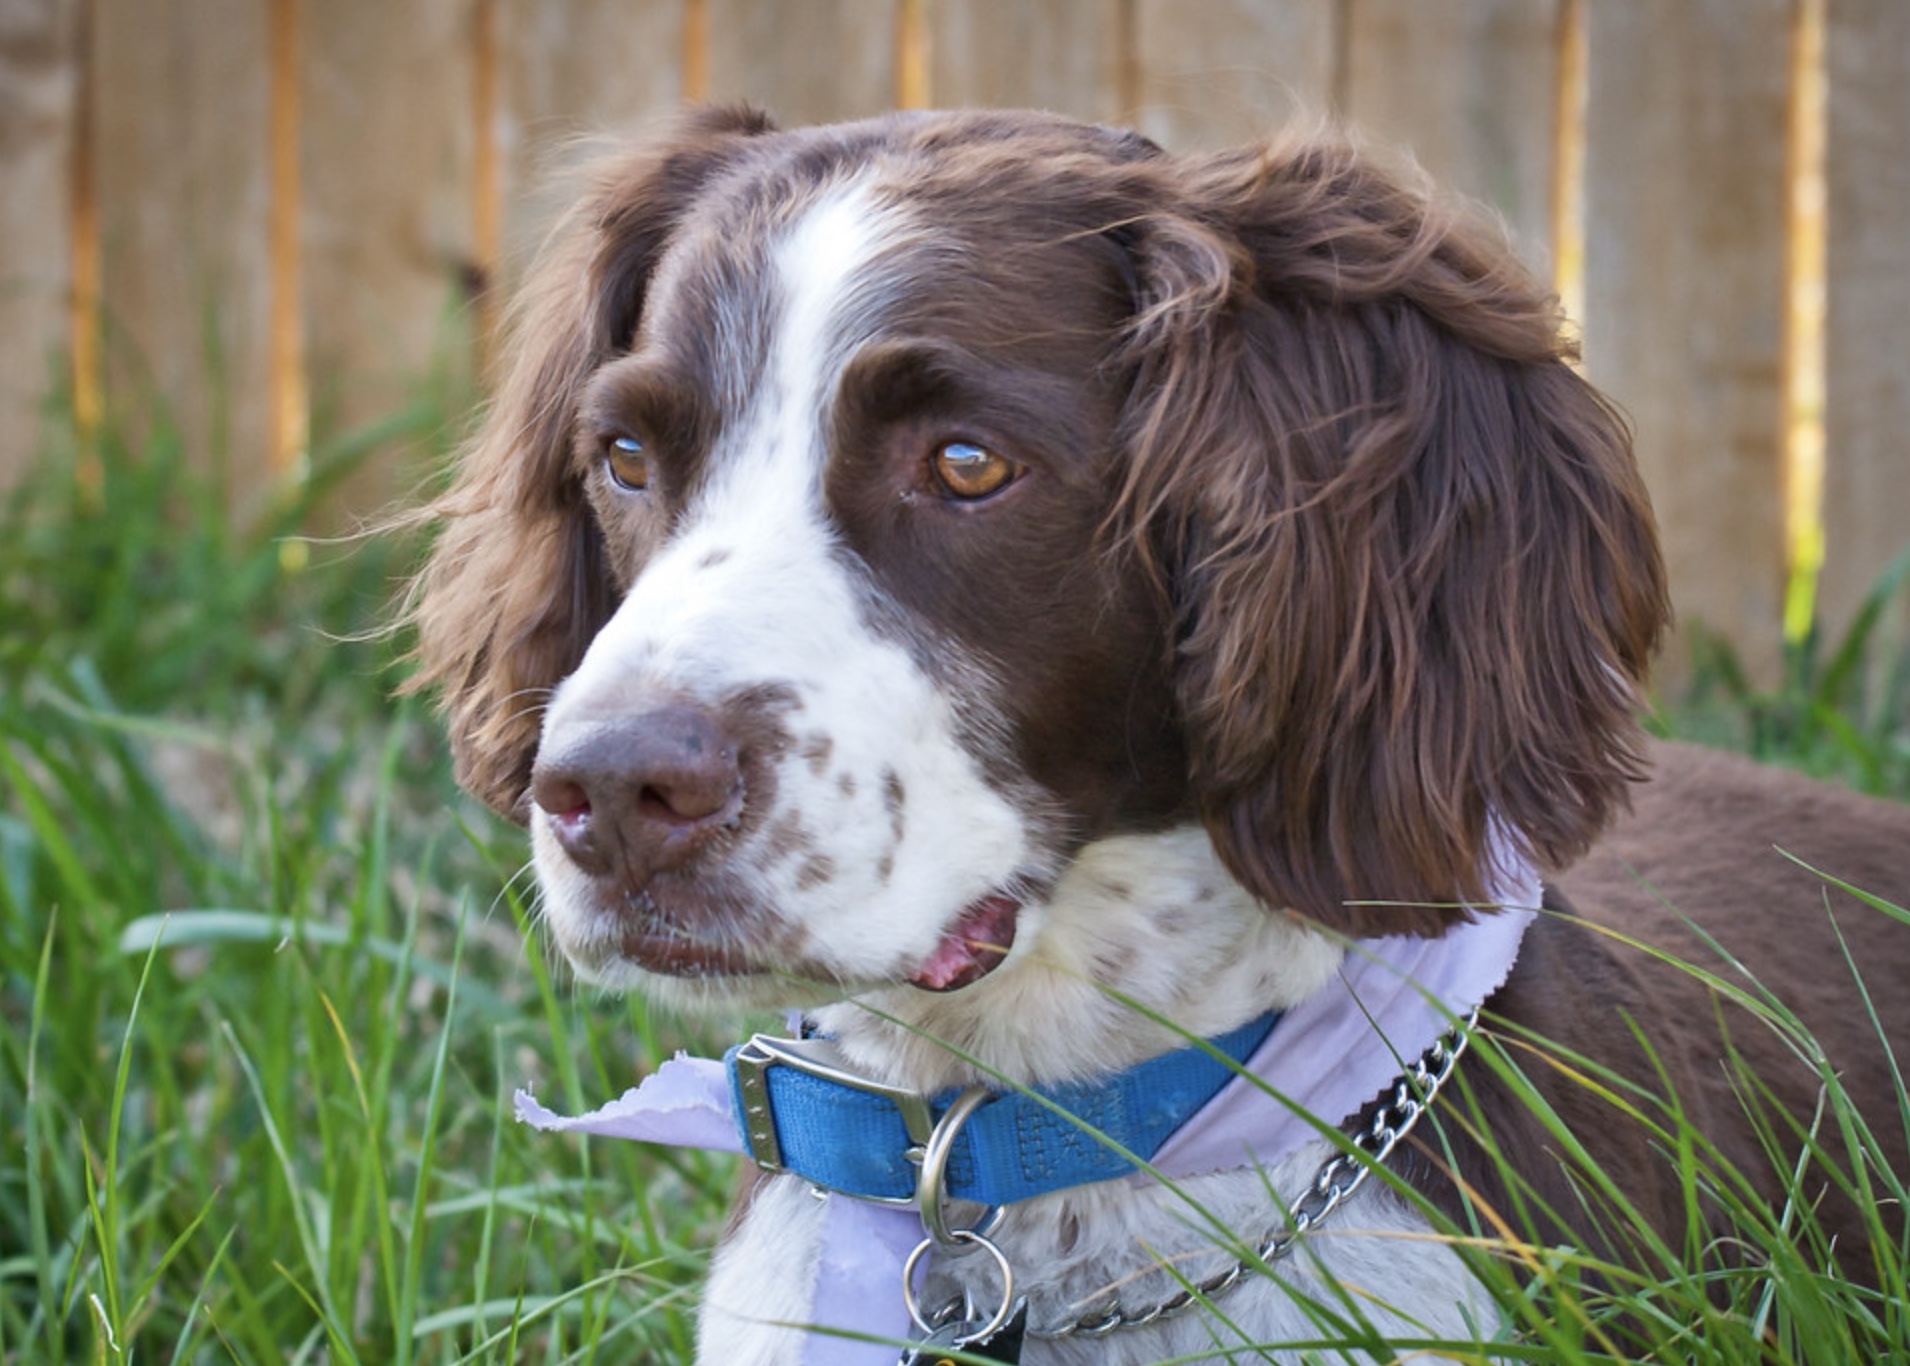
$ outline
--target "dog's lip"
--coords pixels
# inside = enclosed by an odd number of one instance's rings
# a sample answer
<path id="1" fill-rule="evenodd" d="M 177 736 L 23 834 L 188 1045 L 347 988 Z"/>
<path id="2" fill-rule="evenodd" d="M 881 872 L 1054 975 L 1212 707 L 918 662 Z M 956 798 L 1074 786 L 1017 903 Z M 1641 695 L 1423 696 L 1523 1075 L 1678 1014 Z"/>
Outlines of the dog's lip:
<path id="1" fill-rule="evenodd" d="M 652 884 L 639 889 L 595 887 L 599 900 L 591 927 L 558 928 L 557 941 L 565 954 L 587 978 L 603 975 L 616 963 L 676 978 L 743 978 L 772 974 L 842 982 L 861 975 L 805 960 L 798 946 L 778 935 L 775 921 L 753 913 L 750 901 L 703 886 L 692 889 Z M 998 890 L 969 903 L 922 960 L 885 980 L 902 981 L 939 994 L 972 985 L 1001 965 L 1012 947 L 1025 897 Z"/>
<path id="2" fill-rule="evenodd" d="M 908 980 L 912 984 L 928 991 L 947 992 L 974 984 L 1002 964 L 1013 945 L 1021 901 L 1004 893 L 993 893 L 972 903 L 944 934 L 926 960 Z"/>
<path id="3" fill-rule="evenodd" d="M 677 977 L 741 976 L 754 972 L 756 968 L 744 954 L 730 947 L 696 940 L 672 931 L 631 928 L 624 931 L 617 942 L 620 957 L 645 969 Z"/>
<path id="4" fill-rule="evenodd" d="M 723 924 L 732 912 L 722 906 L 672 904 L 668 911 L 659 905 L 653 890 L 624 893 L 614 912 L 614 926 L 605 937 L 605 947 L 614 946 L 614 957 L 651 972 L 688 978 L 748 975 L 760 970 L 745 947 L 746 937 L 734 934 L 702 935 L 687 927 L 700 922 Z"/>

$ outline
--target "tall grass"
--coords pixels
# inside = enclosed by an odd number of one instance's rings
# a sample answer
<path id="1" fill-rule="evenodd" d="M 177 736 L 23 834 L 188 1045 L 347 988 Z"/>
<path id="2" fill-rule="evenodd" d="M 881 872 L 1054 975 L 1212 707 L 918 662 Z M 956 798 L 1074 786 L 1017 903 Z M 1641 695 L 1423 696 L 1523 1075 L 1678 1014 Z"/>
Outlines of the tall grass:
<path id="1" fill-rule="evenodd" d="M 1762 1173 L 1734 1163 L 1683 1111 L 1673 1087 L 1642 1087 L 1534 1035 L 1504 1032 L 1479 1038 L 1479 1058 L 1545 1123 L 1548 1150 L 1573 1179 L 1575 1208 L 1545 1208 L 1532 1188 L 1515 1178 L 1503 1204 L 1453 1231 L 1508 1314 L 1512 1341 L 1547 1362 L 1815 1363 L 1819 1366 L 1910 1361 L 1910 1244 L 1905 1243 L 1910 1111 L 1900 1080 L 1897 1113 L 1861 1115 L 1807 1028 L 1792 1010 L 1717 949 L 1715 962 L 1667 960 L 1737 1008 L 1729 1024 L 1740 1045 L 1746 1029 L 1767 1029 L 1819 1077 L 1820 1107 L 1807 1125 L 1788 1112 L 1742 1053 L 1728 1055 L 1725 1074 L 1760 1140 Z M 1597 1169 L 1577 1136 L 1545 1103 L 1530 1079 L 1539 1069 L 1562 1069 L 1609 1111 L 1613 1123 L 1641 1125 L 1682 1182 L 1688 1219 L 1683 1238 L 1665 1239 L 1635 1202 L 1625 1174 Z M 1832 1245 L 1813 1215 L 1829 1195 L 1851 1198 L 1871 1244 L 1868 1256 Z M 1448 1107 L 1446 1123 L 1464 1127 L 1508 1174 L 1515 1166 L 1463 1096 Z M 1894 981 L 1866 981 L 1860 964 L 1851 963 L 1852 1009 L 1867 1010 L 1871 993 L 1896 990 Z M 1596 1244 L 1547 1244 L 1529 1230 L 1556 1226 L 1597 1231 Z M 1875 911 L 1910 925 L 1910 912 L 1836 883 Z M 1634 1030 L 1649 1057 L 1658 1055 L 1640 1021 L 1622 1020 L 1613 1027 Z M 1757 1178 L 1775 1173 L 1780 1197 L 1767 1200 Z"/>
<path id="2" fill-rule="evenodd" d="M 455 793 L 435 725 L 419 707 L 388 702 L 393 647 L 375 635 L 410 550 L 382 542 L 293 554 L 283 536 L 306 510 L 293 504 L 242 534 L 163 428 L 136 450 L 104 446 L 105 489 L 90 496 L 53 460 L 10 500 L 0 537 L 0 1253 L 0 1361 L 664 1361 L 687 1353 L 689 1295 L 729 1174 L 697 1156 L 550 1142 L 504 1120 L 500 1098 L 527 1081 L 573 1105 L 615 1094 L 667 1053 L 642 1002 L 603 1000 L 553 979 L 527 928 L 520 838 Z"/>
<path id="3" fill-rule="evenodd" d="M 635 1001 L 598 997 L 555 976 L 529 921 L 522 838 L 455 792 L 432 718 L 389 697 L 396 647 L 376 631 L 416 548 L 384 540 L 306 552 L 285 539 L 310 513 L 310 497 L 273 509 L 242 532 L 163 425 L 138 445 L 102 444 L 103 491 L 83 492 L 57 455 L 12 497 L 0 522 L 0 1235 L 0 1362 L 660 1362 L 688 1360 L 695 1292 L 733 1175 L 727 1162 L 618 1143 L 591 1145 L 534 1134 L 505 1119 L 504 1099 L 518 1083 L 578 1109 L 615 1095 L 696 1031 Z M 1775 1212 L 1742 1200 L 1742 1255 L 1660 1248 L 1653 1280 L 1601 1265 L 1588 1251 L 1525 1244 L 1490 1223 L 1453 1229 L 1508 1316 L 1501 1357 L 1550 1363 L 1634 1359 L 1780 1363 L 1910 1359 L 1903 1299 L 1860 1291 L 1832 1277 L 1810 1231 L 1808 1194 L 1825 1179 L 1873 1183 L 1880 1208 L 1905 1197 L 1888 1172 L 1903 1136 L 1865 1133 L 1826 1075 L 1826 1113 L 1791 1204 Z M 1844 690 L 1859 670 L 1842 653 L 1770 701 L 1718 673 L 1693 715 L 1747 725 L 1768 750 L 1801 730 L 1789 717 L 1804 694 L 1809 738 L 1864 756 L 1877 786 L 1905 782 L 1901 699 L 1853 715 Z M 1649 1115 L 1699 1191 L 1741 1192 L 1699 1135 L 1662 1106 Z M 1322 1342 L 1383 1362 L 1408 1347 L 1369 1339 L 1355 1304 L 1321 1306 Z M 1623 1225 L 1623 1184 L 1586 1171 L 1587 1203 Z M 1884 1239 L 1880 1272 L 1901 1286 L 1904 1248 Z M 1519 1051 L 1491 1055 L 1515 1079 Z M 425 411 L 413 436 L 442 425 Z"/>
<path id="4" fill-rule="evenodd" d="M 1879 576 L 1840 636 L 1831 640 L 1821 620 L 1811 620 L 1801 636 L 1784 642 L 1781 675 L 1775 686 L 1760 686 L 1751 679 L 1729 642 L 1693 625 L 1693 676 L 1664 719 L 1665 728 L 1875 793 L 1910 799 L 1910 643 L 1892 636 L 1910 616 L 1904 601 L 1910 593 L 1910 543 Z"/>

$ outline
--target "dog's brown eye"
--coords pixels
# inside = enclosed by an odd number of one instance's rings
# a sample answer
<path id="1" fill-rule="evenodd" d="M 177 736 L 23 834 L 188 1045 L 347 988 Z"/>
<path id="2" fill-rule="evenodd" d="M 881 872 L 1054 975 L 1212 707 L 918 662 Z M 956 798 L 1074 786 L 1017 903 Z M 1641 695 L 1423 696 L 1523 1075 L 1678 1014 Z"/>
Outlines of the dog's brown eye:
<path id="1" fill-rule="evenodd" d="M 936 479 L 949 494 L 962 500 L 978 500 L 994 494 L 1011 482 L 1022 471 L 1015 463 L 988 449 L 969 442 L 955 441 L 939 446 L 932 456 L 931 463 Z"/>
<path id="2" fill-rule="evenodd" d="M 605 464 L 611 479 L 618 487 L 631 491 L 641 491 L 648 487 L 647 457 L 642 443 L 634 438 L 623 436 L 608 441 L 605 446 Z"/>

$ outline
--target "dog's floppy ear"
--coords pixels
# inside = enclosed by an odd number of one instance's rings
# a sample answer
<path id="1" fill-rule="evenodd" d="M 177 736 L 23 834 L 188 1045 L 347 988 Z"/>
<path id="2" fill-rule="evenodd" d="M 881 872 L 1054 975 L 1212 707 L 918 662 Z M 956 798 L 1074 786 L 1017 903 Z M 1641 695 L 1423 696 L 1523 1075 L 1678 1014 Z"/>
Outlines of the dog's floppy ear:
<path id="1" fill-rule="evenodd" d="M 1176 675 L 1202 817 L 1227 867 L 1261 898 L 1355 935 L 1439 933 L 1466 913 L 1453 904 L 1489 895 L 1493 836 L 1546 871 L 1570 863 L 1613 815 L 1641 764 L 1633 709 L 1669 609 L 1653 520 L 1621 417 L 1569 366 L 1555 303 L 1516 263 L 1499 233 L 1376 167 L 1365 154 L 1325 140 L 1240 151 L 1177 164 L 1167 204 L 1128 226 L 1139 286 L 1126 440 L 1132 457 L 1120 520 L 1174 595 L 1178 619 Z"/>
<path id="2" fill-rule="evenodd" d="M 657 142 L 596 167 L 589 189 L 548 241 L 515 303 L 491 407 L 462 456 L 455 483 L 419 519 L 443 525 L 434 549 L 412 592 L 410 612 L 418 630 L 417 671 L 408 688 L 442 687 L 460 783 L 494 808 L 520 821 L 547 693 L 578 665 L 591 639 L 614 611 L 616 585 L 572 455 L 577 394 L 592 373 L 631 344 L 649 277 L 682 208 L 696 189 L 748 137 L 769 130 L 767 119 L 749 109 L 704 109 L 685 115 Z"/>

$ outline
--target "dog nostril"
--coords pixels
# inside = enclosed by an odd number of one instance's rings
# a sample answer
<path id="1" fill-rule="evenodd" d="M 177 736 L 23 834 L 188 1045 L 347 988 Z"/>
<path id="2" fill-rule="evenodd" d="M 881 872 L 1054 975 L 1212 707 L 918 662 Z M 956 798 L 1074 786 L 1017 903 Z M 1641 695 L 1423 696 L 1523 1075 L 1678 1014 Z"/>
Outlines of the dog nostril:
<path id="1" fill-rule="evenodd" d="M 536 805 L 552 817 L 574 824 L 590 817 L 591 804 L 587 790 L 582 784 L 560 774 L 552 774 L 546 771 L 534 770 L 531 796 Z"/>
<path id="2" fill-rule="evenodd" d="M 576 722 L 546 735 L 532 773 L 532 799 L 549 818 L 552 832 L 567 854 L 589 872 L 615 876 L 639 886 L 654 874 L 689 863 L 718 832 L 736 829 L 740 822 L 745 786 L 738 746 L 721 719 L 708 710 L 688 704 L 671 704 L 638 714 Z"/>
<path id="3" fill-rule="evenodd" d="M 647 784 L 639 794 L 637 806 L 640 817 L 668 824 L 693 824 L 717 814 L 729 804 L 729 794 L 706 784 L 695 787 L 662 787 Z"/>

